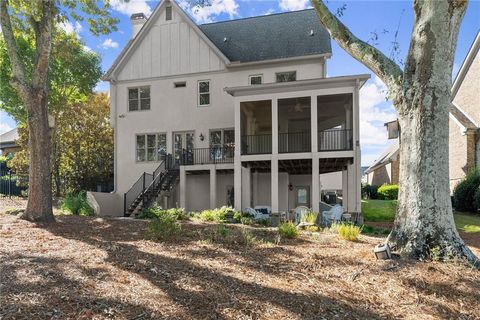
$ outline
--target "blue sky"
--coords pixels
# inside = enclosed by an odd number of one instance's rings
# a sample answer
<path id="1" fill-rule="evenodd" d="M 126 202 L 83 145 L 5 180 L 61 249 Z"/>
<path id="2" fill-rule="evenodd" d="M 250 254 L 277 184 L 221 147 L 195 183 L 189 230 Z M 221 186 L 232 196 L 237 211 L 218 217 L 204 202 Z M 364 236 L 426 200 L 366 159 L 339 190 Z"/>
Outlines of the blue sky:
<path id="1" fill-rule="evenodd" d="M 336 1 L 330 0 L 327 5 L 334 10 L 345 3 L 347 6 L 341 19 L 360 39 L 369 40 L 389 56 L 395 34 L 398 29 L 399 60 L 404 59 L 408 49 L 409 39 L 413 24 L 412 1 Z M 385 99 L 386 89 L 382 82 L 372 74 L 372 78 L 361 91 L 361 131 L 362 165 L 370 165 L 379 155 L 389 142 L 386 138 L 386 132 L 383 126 L 385 122 L 395 119 L 396 115 L 391 103 Z M 117 31 L 106 36 L 95 37 L 89 33 L 87 26 L 79 23 L 68 23 L 63 26 L 68 32 L 76 32 L 85 43 L 87 49 L 99 53 L 102 58 L 102 68 L 107 71 L 130 37 L 131 29 L 129 17 L 132 13 L 143 12 L 149 15 L 160 1 L 134 0 L 127 2 L 112 0 L 112 14 L 120 19 Z M 191 8 L 187 0 L 176 0 L 188 12 L 197 23 L 227 20 L 304 9 L 310 6 L 310 0 L 210 0 L 212 5 L 204 8 Z M 476 34 L 480 28 L 480 0 L 470 1 L 460 32 L 455 58 L 454 75 L 458 71 Z M 345 53 L 336 43 L 332 42 L 333 56 L 328 62 L 328 76 L 334 76 L 372 72 Z M 0 111 L 0 134 L 14 127 L 16 123 L 6 114 Z M 108 83 L 101 83 L 96 87 L 100 91 L 108 90 Z M 373 33 L 378 34 L 378 39 L 373 41 Z"/>

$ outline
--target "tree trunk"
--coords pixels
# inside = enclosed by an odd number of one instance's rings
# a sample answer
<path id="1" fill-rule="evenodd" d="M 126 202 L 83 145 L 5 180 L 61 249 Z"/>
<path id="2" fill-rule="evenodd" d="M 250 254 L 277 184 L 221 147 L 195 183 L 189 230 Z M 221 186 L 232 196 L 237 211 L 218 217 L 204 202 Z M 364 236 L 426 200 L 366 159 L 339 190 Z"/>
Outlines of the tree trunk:
<path id="1" fill-rule="evenodd" d="M 400 149 L 400 170 L 399 175 L 400 187 L 397 212 L 394 227 L 389 238 L 404 256 L 420 259 L 436 258 L 440 259 L 465 258 L 478 267 L 480 263 L 459 236 L 454 222 L 450 197 L 448 152 L 449 142 L 449 109 L 451 102 L 451 73 L 459 26 L 466 8 L 466 3 L 460 2 L 435 1 L 429 2 L 415 1 L 414 6 L 416 18 L 403 79 L 403 90 L 397 93 L 394 102 L 397 108 L 401 130 Z"/>
<path id="2" fill-rule="evenodd" d="M 29 136 L 29 178 L 28 203 L 23 218 L 31 221 L 40 222 L 50 222 L 55 221 L 52 210 L 51 162 L 51 146 L 50 131 L 48 123 L 47 100 L 47 94 L 46 90 L 38 90 L 36 93 L 32 94 L 30 98 L 25 100 L 28 110 L 29 116 L 28 120 Z"/>

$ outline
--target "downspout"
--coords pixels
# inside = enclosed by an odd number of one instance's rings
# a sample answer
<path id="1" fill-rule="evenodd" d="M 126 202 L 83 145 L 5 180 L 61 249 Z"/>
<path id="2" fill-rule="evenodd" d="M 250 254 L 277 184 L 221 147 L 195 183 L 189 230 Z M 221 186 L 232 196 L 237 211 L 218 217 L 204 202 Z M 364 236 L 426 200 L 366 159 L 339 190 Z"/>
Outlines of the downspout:
<path id="1" fill-rule="evenodd" d="M 109 79 L 110 85 L 110 100 L 111 122 L 112 127 L 113 125 L 114 135 L 114 189 L 112 193 L 117 193 L 118 189 L 118 185 L 117 164 L 118 158 L 117 151 L 118 153 L 117 142 L 117 133 L 118 129 L 117 118 L 117 90 L 116 83 L 113 79 Z"/>

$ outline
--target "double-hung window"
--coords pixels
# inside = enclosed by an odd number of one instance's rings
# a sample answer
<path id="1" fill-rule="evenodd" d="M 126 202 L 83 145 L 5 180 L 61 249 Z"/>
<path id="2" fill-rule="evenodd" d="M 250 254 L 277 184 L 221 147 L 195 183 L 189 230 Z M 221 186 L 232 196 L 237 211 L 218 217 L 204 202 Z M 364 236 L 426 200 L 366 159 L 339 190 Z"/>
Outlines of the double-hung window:
<path id="1" fill-rule="evenodd" d="M 209 106 L 210 104 L 210 80 L 200 80 L 202 81 L 198 81 L 198 106 Z"/>
<path id="2" fill-rule="evenodd" d="M 144 87 L 140 87 L 130 88 L 128 90 L 128 111 L 150 110 L 150 87 L 148 86 L 142 86 Z"/>
<path id="3" fill-rule="evenodd" d="M 139 162 L 154 161 L 158 161 L 164 159 L 167 151 L 166 138 L 166 133 L 160 133 L 158 134 L 140 134 L 136 135 L 136 161 Z"/>

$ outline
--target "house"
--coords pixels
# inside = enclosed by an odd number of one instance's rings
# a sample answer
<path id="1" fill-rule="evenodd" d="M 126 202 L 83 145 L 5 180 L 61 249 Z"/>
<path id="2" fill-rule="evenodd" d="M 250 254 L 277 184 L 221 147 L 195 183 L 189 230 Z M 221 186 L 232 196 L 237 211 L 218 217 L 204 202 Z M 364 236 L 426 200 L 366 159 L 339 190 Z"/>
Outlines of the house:
<path id="1" fill-rule="evenodd" d="M 165 207 L 183 207 L 191 211 L 230 205 L 241 211 L 246 207 L 267 206 L 274 212 L 287 211 L 303 204 L 319 212 L 322 189 L 341 188 L 345 211 L 360 213 L 360 201 L 359 90 L 370 76 L 362 74 L 326 78 L 327 62 L 331 55 L 331 39 L 320 23 L 314 9 L 198 25 L 173 1 L 162 1 L 147 20 L 143 14 L 132 15 L 133 36 L 104 77 L 110 84 L 111 108 L 111 122 L 115 132 L 115 192 L 111 194 L 89 193 L 89 199 L 99 214 L 132 214 L 155 200 Z"/>
<path id="2" fill-rule="evenodd" d="M 21 147 L 15 142 L 19 139 L 17 127 L 13 129 L 0 135 L 0 154 L 2 155 L 6 155 L 13 154 L 21 150 Z"/>
<path id="3" fill-rule="evenodd" d="M 449 171 L 451 191 L 463 179 L 468 171 L 475 167 L 480 165 L 480 135 L 479 131 L 480 125 L 480 50 L 480 33 L 479 31 L 454 81 L 452 88 L 452 103 L 450 111 L 449 134 Z"/>
<path id="4" fill-rule="evenodd" d="M 365 171 L 366 177 L 366 184 L 371 185 L 380 186 L 384 184 L 398 184 L 399 174 L 399 142 L 397 138 L 396 141 L 388 147 L 372 165 Z"/>
<path id="5" fill-rule="evenodd" d="M 451 192 L 469 171 L 480 164 L 480 70 L 480 31 L 476 37 L 453 83 L 452 90 L 452 103 L 449 114 L 449 173 Z M 399 163 L 398 159 L 399 145 L 398 141 L 388 147 L 367 171 L 368 176 L 367 183 L 373 185 L 381 185 L 385 183 L 398 183 L 398 177 Z M 398 138 L 399 133 L 398 122 L 394 121 L 386 124 L 389 132 L 389 138 Z"/>

